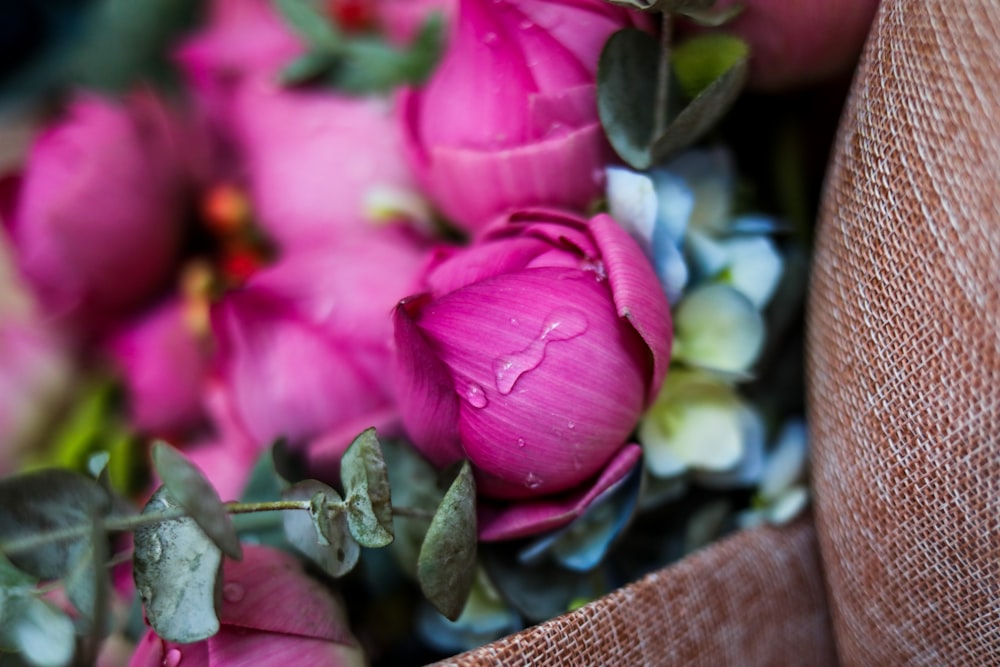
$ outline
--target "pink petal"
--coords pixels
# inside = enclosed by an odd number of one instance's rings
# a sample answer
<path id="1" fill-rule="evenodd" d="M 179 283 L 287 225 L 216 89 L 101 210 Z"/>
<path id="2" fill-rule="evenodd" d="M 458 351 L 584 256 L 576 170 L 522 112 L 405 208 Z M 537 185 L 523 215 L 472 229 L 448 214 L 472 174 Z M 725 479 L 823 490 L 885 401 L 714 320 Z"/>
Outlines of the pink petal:
<path id="1" fill-rule="evenodd" d="M 399 406 L 407 431 L 417 448 L 437 467 L 445 467 L 463 459 L 458 432 L 458 401 L 450 374 L 412 318 L 410 311 L 419 307 L 425 297 L 413 297 L 400 303 L 393 313 L 397 354 Z"/>
<path id="2" fill-rule="evenodd" d="M 223 627 L 234 627 L 279 634 L 313 638 L 352 646 L 356 645 L 343 611 L 323 584 L 305 574 L 299 561 L 292 555 L 275 549 L 245 544 L 243 561 L 224 560 L 224 583 L 220 617 Z"/>
<path id="3" fill-rule="evenodd" d="M 251 634 L 223 627 L 218 634 L 209 641 L 210 662 L 204 663 L 213 667 L 235 667 L 243 665 L 258 667 L 288 667 L 292 665 L 321 665 L 325 667 L 364 667 L 366 663 L 361 647 L 349 646 L 318 639 L 277 635 L 267 633 Z M 181 667 L 187 663 L 186 659 L 181 662 Z"/>
<path id="4" fill-rule="evenodd" d="M 647 388 L 647 401 L 652 402 L 658 393 L 669 365 L 673 334 L 669 305 L 653 268 L 638 245 L 619 224 L 606 214 L 601 214 L 591 220 L 590 227 L 600 251 L 619 316 L 627 319 L 646 343 L 652 358 L 653 373 Z"/>
<path id="5" fill-rule="evenodd" d="M 539 267 L 476 283 L 440 298 L 417 321 L 450 371 L 459 400 L 460 431 L 466 455 L 481 472 L 481 494 L 504 497 L 524 497 L 565 491 L 593 475 L 612 456 L 633 429 L 643 405 L 647 370 L 644 343 L 617 317 L 608 288 L 592 271 Z M 497 369 L 512 359 L 507 371 Z"/>
<path id="6" fill-rule="evenodd" d="M 481 500 L 478 511 L 479 538 L 483 541 L 497 541 L 514 539 L 533 535 L 564 526 L 581 515 L 596 498 L 626 476 L 641 457 L 641 449 L 638 445 L 630 444 L 623 447 L 607 465 L 592 486 L 572 491 L 557 497 L 500 505 Z"/>

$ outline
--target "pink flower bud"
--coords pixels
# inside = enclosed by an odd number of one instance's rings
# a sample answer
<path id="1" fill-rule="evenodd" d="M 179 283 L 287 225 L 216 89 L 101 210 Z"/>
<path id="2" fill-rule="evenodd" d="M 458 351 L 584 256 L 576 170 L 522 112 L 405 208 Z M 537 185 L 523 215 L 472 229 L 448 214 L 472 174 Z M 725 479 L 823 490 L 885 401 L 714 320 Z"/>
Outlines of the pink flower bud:
<path id="1" fill-rule="evenodd" d="M 345 425 L 367 420 L 341 444 L 346 447 L 357 432 L 382 420 L 385 410 L 394 411 L 391 310 L 399 295 L 413 291 L 423 255 L 420 245 L 401 229 L 389 228 L 336 245 L 293 254 L 254 276 L 242 290 L 229 293 L 213 311 L 213 330 L 217 336 L 222 376 L 239 417 L 259 445 L 283 436 L 296 443 L 314 438 Z"/>
<path id="2" fill-rule="evenodd" d="M 607 214 L 588 221 L 553 211 L 526 211 L 497 222 L 470 248 L 442 254 L 427 275 L 428 292 L 402 301 L 394 315 L 400 372 L 400 407 L 406 427 L 416 446 L 438 467 L 467 458 L 474 466 L 481 495 L 494 498 L 527 499 L 561 493 L 592 484 L 596 475 L 621 453 L 643 410 L 657 394 L 669 362 L 671 327 L 669 307 L 655 274 L 636 242 Z"/>
<path id="3" fill-rule="evenodd" d="M 202 401 L 202 387 L 209 365 L 207 338 L 197 327 L 184 303 L 176 300 L 166 302 L 128 324 L 109 341 L 109 351 L 124 379 L 128 392 L 129 411 L 133 425 L 146 432 L 160 436 L 179 433 L 197 424 L 203 416 Z"/>
<path id="4" fill-rule="evenodd" d="M 599 56 L 607 37 L 621 28 L 644 24 L 644 16 L 599 0 L 461 0 L 455 29 L 445 57 L 424 89 L 403 95 L 402 119 L 410 157 L 425 188 L 442 211 L 462 228 L 476 231 L 500 213 L 524 206 L 557 205 L 582 210 L 603 191 L 604 166 L 612 157 L 598 120 L 595 79 Z"/>
<path id="5" fill-rule="evenodd" d="M 166 279 L 175 256 L 182 229 L 180 216 L 184 203 L 181 196 L 182 174 L 172 123 L 164 108 L 150 95 L 135 95 L 119 103 L 90 94 L 76 95 L 65 114 L 37 137 L 10 210 L 3 213 L 22 272 L 49 311 L 97 326 L 139 304 Z"/>
<path id="6" fill-rule="evenodd" d="M 162 640 L 151 630 L 141 639 L 129 664 L 133 667 L 183 667 L 188 664 L 209 667 L 231 667 L 251 664 L 261 667 L 286 667 L 290 665 L 323 665 L 331 667 L 362 667 L 366 664 L 363 652 L 351 632 L 341 605 L 322 584 L 306 575 L 298 561 L 289 554 L 261 546 L 245 545 L 243 561 L 225 561 L 219 632 L 209 639 L 189 644 L 176 644 Z"/>

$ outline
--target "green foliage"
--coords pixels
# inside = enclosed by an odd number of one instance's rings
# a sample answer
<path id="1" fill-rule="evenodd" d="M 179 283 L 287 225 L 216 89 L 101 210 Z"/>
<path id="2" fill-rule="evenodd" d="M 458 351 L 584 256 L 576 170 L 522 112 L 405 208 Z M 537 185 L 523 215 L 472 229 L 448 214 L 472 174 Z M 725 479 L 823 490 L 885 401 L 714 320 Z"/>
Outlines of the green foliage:
<path id="1" fill-rule="evenodd" d="M 450 620 L 454 621 L 461 613 L 474 583 L 477 546 L 478 541 L 476 518 L 476 486 L 470 464 L 466 461 L 444 497 L 428 528 L 418 559 L 417 574 L 421 590 L 434 607 Z"/>
<path id="2" fill-rule="evenodd" d="M 710 87 L 715 81 L 724 76 L 731 70 L 747 60 L 749 53 L 748 45 L 742 40 L 734 36 L 723 34 L 707 34 L 692 38 L 680 44 L 672 51 L 671 60 L 673 70 L 686 97 L 693 99 Z"/>
<path id="3" fill-rule="evenodd" d="M 343 502 L 336 490 L 316 480 L 306 480 L 290 486 L 281 496 L 286 500 L 309 500 L 309 512 L 287 511 L 283 515 L 285 534 L 288 540 L 294 547 L 333 577 L 339 577 L 349 572 L 356 564 L 360 555 L 360 545 L 352 535 Z"/>
<path id="4" fill-rule="evenodd" d="M 407 48 L 398 48 L 373 35 L 347 36 L 308 0 L 278 0 L 278 6 L 285 19 L 309 44 L 309 51 L 287 65 L 281 75 L 282 82 L 287 85 L 323 84 L 349 94 L 363 94 L 387 92 L 401 85 L 421 83 L 431 74 L 443 50 L 443 19 L 435 14 L 424 24 L 416 37 Z"/>
<path id="5" fill-rule="evenodd" d="M 170 495 L 201 528 L 208 537 L 229 557 L 238 560 L 242 558 L 242 552 L 237 534 L 231 519 L 215 489 L 204 477 L 199 470 L 186 460 L 177 450 L 162 442 L 157 442 L 152 449 L 153 465 Z"/>
<path id="6" fill-rule="evenodd" d="M 362 546 L 372 548 L 385 547 L 393 541 L 393 518 L 387 467 L 374 428 L 370 428 L 358 435 L 341 459 L 341 475 L 346 497 L 348 522 L 352 534 Z"/>
<path id="7" fill-rule="evenodd" d="M 137 528 L 134 539 L 133 574 L 137 590 L 142 600 L 149 623 L 159 636 L 169 641 L 188 643 L 208 638 L 218 632 L 219 622 L 216 607 L 221 585 L 222 552 L 214 540 L 210 539 L 195 520 L 188 516 Z M 156 491 L 143 510 L 144 516 L 183 508 L 164 485 Z"/>

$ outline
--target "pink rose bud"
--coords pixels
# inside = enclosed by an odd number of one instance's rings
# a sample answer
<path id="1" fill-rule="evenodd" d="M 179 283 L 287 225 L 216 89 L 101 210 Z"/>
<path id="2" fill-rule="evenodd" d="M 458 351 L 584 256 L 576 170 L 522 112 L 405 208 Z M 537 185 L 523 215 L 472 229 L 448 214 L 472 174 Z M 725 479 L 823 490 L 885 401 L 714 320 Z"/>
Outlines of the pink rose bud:
<path id="1" fill-rule="evenodd" d="M 182 168 L 177 150 L 175 129 L 165 109 L 151 95 L 136 95 L 119 102 L 89 94 L 78 94 L 60 119 L 48 127 L 34 143 L 17 192 L 3 215 L 22 272 L 50 312 L 96 326 L 108 324 L 106 320 L 142 303 L 167 277 L 175 257 L 182 230 Z"/>
<path id="2" fill-rule="evenodd" d="M 427 273 L 428 292 L 401 301 L 394 314 L 400 373 L 400 407 L 406 429 L 418 449 L 440 468 L 467 458 L 474 466 L 481 495 L 494 498 L 526 499 L 565 492 L 587 485 L 621 453 L 643 410 L 655 397 L 666 373 L 671 347 L 671 323 L 668 303 L 654 271 L 638 245 L 609 215 L 599 215 L 589 221 L 559 212 L 535 210 L 514 214 L 490 227 L 472 247 L 442 254 Z M 621 477 L 629 465 L 614 465 Z M 634 464 L 635 455 L 623 457 Z"/>
<path id="3" fill-rule="evenodd" d="M 289 554 L 262 546 L 243 545 L 243 561 L 225 560 L 224 568 L 219 632 L 211 638 L 190 644 L 177 644 L 161 640 L 151 629 L 140 641 L 129 663 L 130 667 L 182 667 L 186 665 L 206 667 L 234 667 L 238 665 L 254 665 L 258 667 L 287 667 L 291 665 L 323 665 L 327 667 L 363 667 L 366 663 L 363 651 L 350 631 L 347 619 L 341 605 L 322 584 L 306 575 L 299 561 Z"/>
<path id="4" fill-rule="evenodd" d="M 249 183 L 251 196 L 262 227 L 285 249 L 333 241 L 373 226 L 378 216 L 371 210 L 373 198 L 384 192 L 413 193 L 416 189 L 411 170 L 402 157 L 402 137 L 389 100 L 351 97 L 324 90 L 285 90 L 272 78 L 257 78 L 243 87 L 235 100 L 233 117 Z"/>
<path id="5" fill-rule="evenodd" d="M 602 193 L 605 164 L 612 158 L 597 115 L 595 78 L 599 56 L 607 37 L 621 28 L 645 24 L 643 16 L 600 0 L 460 0 L 455 31 L 443 60 L 425 88 L 403 95 L 402 118 L 410 158 L 431 198 L 453 222 L 470 231 L 478 230 L 500 213 L 524 206 L 557 205 L 582 210 Z"/>
<path id="6" fill-rule="evenodd" d="M 162 304 L 128 324 L 109 341 L 109 353 L 121 373 L 127 388 L 130 416 L 134 426 L 148 433 L 161 436 L 180 433 L 197 424 L 203 417 L 202 390 L 209 363 L 207 331 L 200 331 L 197 317 L 183 301 L 173 300 Z"/>
<path id="7" fill-rule="evenodd" d="M 400 295 L 413 291 L 423 259 L 422 247 L 400 228 L 389 228 L 333 246 L 290 255 L 252 277 L 243 289 L 229 293 L 213 310 L 213 329 L 217 337 L 222 377 L 241 421 L 259 445 L 284 436 L 296 444 L 347 425 L 362 424 L 341 443 L 345 447 L 358 432 L 381 421 L 387 411 L 394 413 L 393 386 L 392 328 L 390 314 Z"/>
<path id="8" fill-rule="evenodd" d="M 454 16 L 458 4 L 458 0 L 375 0 L 375 9 L 379 23 L 388 39 L 396 43 L 406 44 L 414 38 L 432 14 L 436 12 L 442 15 L 446 22 Z"/>

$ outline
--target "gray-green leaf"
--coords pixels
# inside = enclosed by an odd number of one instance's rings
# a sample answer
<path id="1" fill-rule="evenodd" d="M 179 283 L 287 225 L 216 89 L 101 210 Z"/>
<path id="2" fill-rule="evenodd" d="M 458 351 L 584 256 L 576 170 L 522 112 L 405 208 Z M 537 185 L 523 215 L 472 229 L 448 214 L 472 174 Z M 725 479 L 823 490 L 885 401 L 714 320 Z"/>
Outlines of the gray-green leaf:
<path id="1" fill-rule="evenodd" d="M 309 512 L 298 510 L 288 510 L 283 513 L 284 529 L 288 542 L 333 577 L 343 576 L 355 566 L 360 556 L 360 546 L 351 533 L 342 500 L 334 489 L 316 480 L 305 480 L 287 488 L 281 497 L 286 500 L 310 500 Z"/>
<path id="2" fill-rule="evenodd" d="M 619 156 L 635 169 L 647 169 L 652 163 L 650 148 L 653 137 L 658 56 L 659 46 L 653 37 L 641 30 L 625 29 L 615 33 L 606 43 L 600 57 L 597 76 L 598 90 L 597 96 L 599 116 L 607 137 Z"/>
<path id="3" fill-rule="evenodd" d="M 0 482 L 0 542 L 6 544 L 64 529 L 68 531 L 89 525 L 92 516 L 107 517 L 115 512 L 114 497 L 100 484 L 86 475 L 62 469 L 46 469 L 35 472 L 10 477 Z M 68 538 L 31 549 L 8 553 L 8 557 L 17 568 L 42 579 L 58 579 L 65 576 L 86 550 L 89 537 L 85 531 Z"/>
<path id="4" fill-rule="evenodd" d="M 91 531 L 87 546 L 80 559 L 73 567 L 65 580 L 66 593 L 75 607 L 86 621 L 90 633 L 95 643 L 103 636 L 105 629 L 110 579 L 106 565 L 108 558 L 108 546 L 106 534 L 99 519 L 94 519 L 92 523 Z"/>
<path id="5" fill-rule="evenodd" d="M 224 554 L 236 560 L 242 559 L 242 551 L 236 531 L 231 519 L 216 491 L 196 467 L 186 460 L 177 450 L 162 442 L 156 442 L 153 448 L 153 462 L 156 471 L 170 495 L 216 544 Z"/>
<path id="6" fill-rule="evenodd" d="M 73 657 L 75 648 L 74 626 L 70 618 L 53 605 L 34 596 L 26 596 L 15 599 L 13 608 L 5 615 L 4 622 L 0 627 L 0 645 L 7 646 L 20 652 L 20 657 L 35 667 L 62 667 L 69 664 Z"/>
<path id="7" fill-rule="evenodd" d="M 418 581 L 425 596 L 442 615 L 454 622 L 461 613 L 474 583 L 477 546 L 478 541 L 476 518 L 476 485 L 469 462 L 465 462 L 456 478 L 445 495 L 430 524 L 418 558 Z"/>
<path id="8" fill-rule="evenodd" d="M 362 546 L 373 548 L 384 547 L 393 541 L 393 517 L 388 472 L 379 441 L 374 428 L 369 428 L 357 436 L 341 459 L 341 476 L 347 501 L 347 517 L 351 533 Z"/>
<path id="9" fill-rule="evenodd" d="M 330 20 L 325 16 L 308 0 L 277 0 L 277 6 L 286 22 L 313 46 L 328 49 L 336 49 L 340 47 L 343 41 L 343 36 Z"/>
<path id="10" fill-rule="evenodd" d="M 191 517 L 183 517 L 141 527 L 135 531 L 134 542 L 133 575 L 150 624 L 159 636 L 169 641 L 188 643 L 208 638 L 218 632 L 219 622 L 216 609 L 221 589 L 222 552 Z M 181 507 L 166 487 L 160 487 L 143 510 L 144 514 L 162 512 Z"/>

